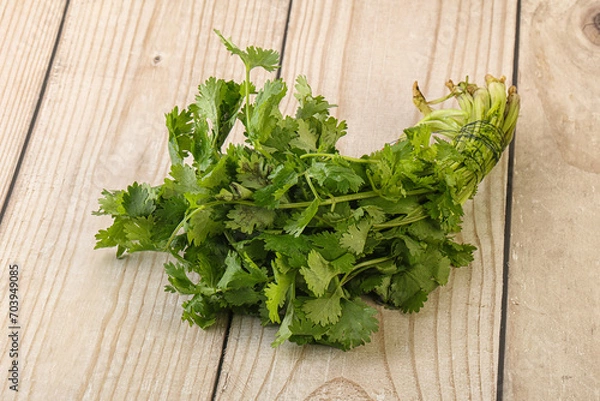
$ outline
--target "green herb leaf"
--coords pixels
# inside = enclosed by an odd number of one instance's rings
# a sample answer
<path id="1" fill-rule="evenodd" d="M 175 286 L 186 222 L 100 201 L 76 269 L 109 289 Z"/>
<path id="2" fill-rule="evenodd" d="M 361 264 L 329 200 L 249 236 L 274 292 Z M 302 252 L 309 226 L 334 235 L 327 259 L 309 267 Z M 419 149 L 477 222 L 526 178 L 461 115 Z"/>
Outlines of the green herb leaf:
<path id="1" fill-rule="evenodd" d="M 135 181 L 132 185 L 128 186 L 127 190 L 122 197 L 122 205 L 126 214 L 132 217 L 149 216 L 155 209 L 155 205 L 153 196 L 154 192 L 148 184 L 139 184 Z"/>
<path id="2" fill-rule="evenodd" d="M 319 325 L 324 326 L 337 323 L 341 317 L 342 311 L 342 306 L 341 302 L 343 293 L 340 287 L 336 287 L 336 290 L 321 297 L 305 300 L 303 304 L 303 310 L 306 314 L 306 317 Z"/>
<path id="3" fill-rule="evenodd" d="M 355 254 L 360 255 L 364 250 L 369 231 L 371 227 L 371 223 L 368 220 L 364 219 L 357 224 L 354 224 L 349 227 L 348 231 L 343 234 L 340 240 L 340 244 Z"/>
<path id="4" fill-rule="evenodd" d="M 350 300 L 342 299 L 341 304 L 341 311 L 339 320 L 328 330 L 328 340 L 332 342 L 332 345 L 337 346 L 345 350 L 370 342 L 371 334 L 378 331 L 377 311 L 359 299 Z"/>
<path id="5" fill-rule="evenodd" d="M 294 236 L 299 236 L 315 216 L 317 212 L 320 203 L 318 199 L 314 199 L 304 211 L 293 213 L 290 217 L 284 227 L 284 230 L 288 233 Z"/>
<path id="6" fill-rule="evenodd" d="M 257 67 L 261 67 L 268 71 L 275 71 L 279 66 L 279 56 L 276 51 L 252 46 L 248 47 L 244 50 L 242 50 L 234 44 L 231 40 L 224 37 L 219 30 L 215 30 L 215 32 L 229 51 L 233 54 L 239 56 L 240 58 L 247 67 L 250 70 Z"/>

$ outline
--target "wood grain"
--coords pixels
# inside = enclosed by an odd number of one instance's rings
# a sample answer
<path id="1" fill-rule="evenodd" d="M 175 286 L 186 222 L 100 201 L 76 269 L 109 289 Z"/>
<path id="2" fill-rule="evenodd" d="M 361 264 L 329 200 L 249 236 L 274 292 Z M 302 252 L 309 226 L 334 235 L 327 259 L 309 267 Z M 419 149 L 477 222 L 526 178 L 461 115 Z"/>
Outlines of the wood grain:
<path id="1" fill-rule="evenodd" d="M 550 4 L 542 1 L 525 1 L 523 5 L 520 82 L 523 98 L 522 117 L 517 130 L 510 271 L 506 369 L 506 400 L 600 400 L 600 343 L 598 335 L 600 319 L 600 294 L 597 287 L 600 264 L 600 212 L 600 143 L 599 139 L 600 113 L 600 27 L 594 25 L 594 18 L 600 18 L 600 7 L 597 1 L 571 1 Z"/>
<path id="2" fill-rule="evenodd" d="M 252 38 L 254 44 L 281 48 L 288 2 L 183 1 L 103 2 L 76 0 L 70 2 L 64 32 L 39 116 L 4 222 L 0 228 L 0 255 L 2 267 L 15 262 L 20 265 L 21 382 L 20 397 L 31 400 L 66 399 L 209 399 L 215 380 L 225 332 L 224 320 L 207 332 L 180 322 L 180 299 L 162 291 L 166 282 L 162 267 L 165 258 L 159 255 L 141 255 L 116 261 L 113 251 L 93 251 L 95 232 L 110 222 L 91 215 L 102 188 L 121 188 L 135 180 L 159 184 L 167 173 L 168 157 L 163 115 L 176 104 L 183 106 L 194 98 L 196 84 L 212 75 L 242 72 L 221 46 L 212 29 L 217 27 L 235 37 Z M 32 62 L 45 63 L 46 42 L 31 43 Z M 8 367 L 8 342 L 1 341 L 0 367 Z M 16 399 L 4 383 L 0 388 L 1 400 Z M 3 273 L 0 289 L 2 300 L 6 299 L 8 282 Z M 3 75 L 11 72 L 3 66 Z"/>
<path id="3" fill-rule="evenodd" d="M 34 0 L 27 1 L 7 0 L 0 3 L 0 53 L 4 59 L 0 66 L 0 84 L 2 88 L 0 95 L 0 150 L 2 154 L 0 161 L 0 205 L 4 202 L 10 183 L 34 113 L 62 17 L 65 0 L 39 2 Z"/>
<path id="4" fill-rule="evenodd" d="M 347 353 L 318 346 L 299 347 L 286 344 L 275 350 L 269 348 L 276 329 L 263 327 L 254 319 L 237 317 L 233 320 L 216 397 L 222 400 L 309 400 L 342 399 L 374 400 L 495 399 L 496 390 L 502 266 L 506 162 L 504 158 L 497 169 L 487 178 L 475 200 L 467 205 L 463 239 L 479 246 L 476 260 L 469 268 L 455 271 L 448 286 L 434 293 L 425 308 L 417 315 L 409 316 L 380 308 L 381 328 L 370 344 Z M 514 2 L 407 3 L 400 7 L 393 1 L 366 2 L 303 1 L 293 3 L 282 75 L 289 82 L 298 74 L 306 74 L 314 90 L 338 105 L 337 116 L 348 120 L 350 129 L 342 147 L 343 153 L 358 155 L 378 148 L 397 137 L 401 129 L 415 122 L 417 115 L 411 103 L 410 88 L 416 78 L 431 97 L 443 95 L 445 81 L 449 78 L 460 80 L 466 75 L 480 83 L 485 73 L 511 75 L 516 15 Z"/>
<path id="5" fill-rule="evenodd" d="M 414 79 L 429 97 L 442 96 L 446 79 L 482 81 L 484 73 L 512 76 L 516 7 L 513 1 L 428 2 L 303 0 L 210 1 L 156 0 L 125 2 L 70 0 L 57 52 L 27 151 L 0 229 L 0 265 L 20 264 L 20 398 L 30 400 L 65 399 L 152 399 L 287 400 L 492 400 L 496 398 L 504 226 L 506 157 L 483 183 L 475 199 L 467 204 L 462 239 L 478 246 L 475 262 L 468 268 L 454 271 L 447 286 L 435 292 L 419 315 L 407 315 L 379 308 L 380 330 L 367 345 L 346 353 L 325 347 L 285 344 L 274 350 L 270 346 L 277 328 L 261 326 L 255 318 L 235 317 L 228 332 L 225 318 L 208 332 L 180 323 L 180 298 L 162 291 L 166 281 L 161 266 L 166 257 L 145 253 L 117 261 L 110 250 L 93 251 L 95 232 L 110 221 L 90 215 L 102 188 L 121 188 L 136 180 L 159 184 L 168 170 L 163 113 L 192 101 L 197 84 L 212 75 L 241 78 L 242 66 L 226 53 L 211 31 L 216 27 L 243 46 L 250 44 L 280 49 L 287 34 L 282 75 L 290 84 L 298 74 L 306 74 L 315 92 L 340 105 L 334 113 L 349 122 L 349 135 L 342 140 L 342 152 L 355 156 L 377 149 L 418 119 L 409 95 Z M 519 86 L 523 104 L 516 145 L 503 400 L 600 400 L 599 342 L 600 296 L 596 288 L 599 261 L 600 148 L 597 128 L 599 124 L 600 7 L 596 0 L 541 1 L 523 0 L 522 5 Z M 32 120 L 66 1 L 6 1 L 0 3 L 0 49 L 6 60 L 0 66 L 0 150 L 0 200 L 4 200 L 26 134 Z M 0 369 L 9 367 L 8 342 L 0 341 Z M 8 275 L 0 274 L 0 297 L 6 309 Z M 1 400 L 19 399 L 4 383 L 0 388 Z M 293 98 L 288 95 L 283 106 L 293 113 Z M 218 366 L 227 334 L 227 348 L 220 372 Z M 286 28 L 288 5 L 294 6 Z"/>

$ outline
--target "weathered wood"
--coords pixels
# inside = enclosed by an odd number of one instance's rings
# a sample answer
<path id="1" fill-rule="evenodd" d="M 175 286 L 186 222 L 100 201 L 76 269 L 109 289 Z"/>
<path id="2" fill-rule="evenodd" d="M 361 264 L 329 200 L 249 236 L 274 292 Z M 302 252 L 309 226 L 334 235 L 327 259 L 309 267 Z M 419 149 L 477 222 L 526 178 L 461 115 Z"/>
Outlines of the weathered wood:
<path id="1" fill-rule="evenodd" d="M 0 231 L 0 296 L 6 308 L 8 281 L 5 267 L 14 262 L 20 265 L 20 394 L 26 399 L 209 399 L 218 374 L 217 399 L 245 399 L 373 399 L 495 399 L 496 389 L 502 267 L 506 158 L 485 181 L 475 199 L 467 205 L 462 239 L 480 247 L 472 267 L 453 272 L 449 285 L 435 292 L 422 312 L 409 316 L 379 308 L 380 330 L 369 344 L 346 353 L 324 347 L 286 344 L 275 350 L 270 348 L 276 328 L 262 328 L 256 318 L 234 317 L 221 372 L 217 372 L 226 326 L 224 319 L 208 332 L 180 323 L 180 298 L 164 292 L 163 256 L 144 254 L 117 261 L 111 251 L 92 251 L 95 232 L 110 221 L 91 216 L 102 188 L 121 188 L 135 180 L 160 184 L 168 169 L 163 114 L 176 104 L 183 106 L 193 99 L 196 84 L 213 74 L 241 78 L 241 65 L 224 51 L 211 31 L 215 27 L 242 44 L 281 48 L 289 1 L 201 1 L 95 2 L 72 0 L 50 79 L 26 156 Z M 519 92 L 524 100 L 516 144 L 504 399 L 600 399 L 600 374 L 594 363 L 600 358 L 597 336 L 600 298 L 595 286 L 599 264 L 598 251 L 600 150 L 597 137 L 600 105 L 598 5 L 592 0 L 558 2 L 523 1 Z M 348 120 L 350 132 L 342 141 L 343 153 L 358 155 L 378 148 L 418 119 L 410 98 L 410 86 L 415 78 L 428 97 L 443 95 L 445 79 L 482 81 L 484 73 L 511 76 L 516 11 L 514 2 L 473 2 L 317 1 L 294 1 L 283 63 L 283 77 L 291 83 L 297 74 L 306 74 L 315 92 L 340 105 L 335 114 Z M 0 200 L 4 198 L 38 98 L 64 7 L 65 1 L 4 1 L 0 7 L 0 48 L 6 60 L 0 67 L 0 150 Z M 0 341 L 0 369 L 9 367 L 8 342 Z M 0 388 L 0 400 L 17 398 L 5 383 Z M 290 95 L 285 100 L 288 113 L 295 108 Z"/>
<path id="2" fill-rule="evenodd" d="M 34 113 L 62 17 L 65 0 L 39 2 L 35 0 L 24 1 L 16 0 L 5 0 L 0 5 L 0 52 L 3 61 L 0 65 L 0 134 L 0 206 L 4 201 Z"/>
<path id="3" fill-rule="evenodd" d="M 168 158 L 163 114 L 177 104 L 183 106 L 194 98 L 196 85 L 213 74 L 234 74 L 239 66 L 228 55 L 211 30 L 217 27 L 232 36 L 251 39 L 256 44 L 280 49 L 287 15 L 288 2 L 184 1 L 107 2 L 74 0 L 70 2 L 66 23 L 48 88 L 15 189 L 0 231 L 0 257 L 4 272 L 9 263 L 19 263 L 20 271 L 20 398 L 33 400 L 118 399 L 209 399 L 214 385 L 225 332 L 224 321 L 208 332 L 180 322 L 180 298 L 162 291 L 166 281 L 162 268 L 163 256 L 139 255 L 116 261 L 113 250 L 93 251 L 95 232 L 110 222 L 91 215 L 102 188 L 119 189 L 135 180 L 159 184 L 167 174 Z M 45 40 L 10 52 L 30 52 L 19 65 L 31 59 L 32 71 L 48 60 Z M 0 392 L 0 400 L 10 400 L 17 395 L 6 386 L 6 370 L 10 363 L 5 330 L 0 348 L 0 365 L 5 373 Z M 25 9 L 21 15 L 13 5 L 1 19 L 22 19 L 14 25 L 35 26 L 37 12 Z M 10 90 L 24 92 L 24 108 L 37 93 L 39 78 Z M 1 299 L 7 300 L 8 276 L 3 273 L 0 285 Z M 15 74 L 6 64 L 1 71 L 10 78 Z M 2 131 L 15 119 L 2 117 Z M 51 28 L 33 28 L 39 34 L 50 34 Z M 31 113 L 27 109 L 19 119 L 26 122 Z"/>
<path id="4" fill-rule="evenodd" d="M 406 316 L 399 312 L 380 309 L 381 328 L 370 344 L 347 353 L 318 346 L 301 347 L 286 344 L 275 350 L 269 348 L 276 329 L 262 328 L 256 319 L 235 317 L 233 321 L 217 393 L 218 400 L 238 400 L 404 399 L 408 400 L 459 399 L 495 400 L 497 372 L 499 323 L 501 308 L 506 163 L 504 159 L 481 187 L 475 200 L 467 205 L 463 239 L 477 245 L 479 250 L 471 267 L 453 272 L 448 286 L 434 293 L 425 308 L 417 315 Z M 461 80 L 466 74 L 474 81 L 481 82 L 485 73 L 512 75 L 516 12 L 514 2 L 408 3 L 400 5 L 393 1 L 366 2 L 302 1 L 293 4 L 283 67 L 283 77 L 290 82 L 298 74 L 306 74 L 314 90 L 340 106 L 335 113 L 349 122 L 349 132 L 343 143 L 343 153 L 357 155 L 374 150 L 397 137 L 401 129 L 416 122 L 417 115 L 411 102 L 410 91 L 413 80 L 418 79 L 425 93 L 434 97 L 444 93 L 446 79 Z"/>
<path id="5" fill-rule="evenodd" d="M 597 288 L 600 265 L 600 190 L 600 38 L 600 8 L 597 2 L 590 0 L 559 2 L 523 1 L 522 36 L 520 48 L 520 89 L 523 94 L 522 118 L 517 130 L 514 187 L 514 202 L 512 223 L 508 321 L 506 343 L 505 400 L 600 400 L 600 341 L 598 335 L 600 319 L 600 293 Z"/>

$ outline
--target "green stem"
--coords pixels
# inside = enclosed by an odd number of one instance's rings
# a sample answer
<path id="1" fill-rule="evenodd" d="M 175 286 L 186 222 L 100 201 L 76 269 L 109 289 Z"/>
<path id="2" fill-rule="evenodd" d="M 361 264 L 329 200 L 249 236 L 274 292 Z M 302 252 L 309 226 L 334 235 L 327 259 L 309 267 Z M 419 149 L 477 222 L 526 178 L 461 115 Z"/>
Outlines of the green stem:
<path id="1" fill-rule="evenodd" d="M 383 257 L 367 260 L 362 262 L 355 265 L 355 269 L 352 271 L 363 270 L 364 270 L 364 268 L 373 266 L 373 265 L 381 263 L 394 259 L 394 257 L 390 256 L 385 256 L 387 257 Z"/>
<path id="2" fill-rule="evenodd" d="M 320 205 L 331 205 L 336 203 L 347 202 L 358 200 L 371 198 L 379 196 L 378 192 L 372 191 L 366 191 L 353 194 L 343 195 L 329 198 L 321 201 Z M 312 201 L 308 201 L 304 202 L 285 203 L 277 205 L 277 209 L 282 209 L 305 208 L 312 204 Z"/>
<path id="3" fill-rule="evenodd" d="M 305 170 L 304 174 L 303 174 L 314 197 L 317 199 L 321 200 L 320 196 L 319 195 L 310 178 L 310 177 Z M 312 203 L 311 201 L 309 204 Z"/>
<path id="4" fill-rule="evenodd" d="M 424 219 L 428 217 L 423 207 L 418 207 L 406 215 L 389 221 L 385 223 L 373 224 L 373 228 L 377 229 L 381 229 L 397 227 L 407 225 Z"/>
<path id="5" fill-rule="evenodd" d="M 196 213 L 200 210 L 202 210 L 207 206 L 205 205 L 201 205 L 201 206 L 196 209 L 195 209 L 190 213 L 185 216 L 173 231 L 168 239 L 164 249 L 165 251 L 169 251 L 169 248 L 172 242 L 177 234 L 183 227 L 186 222 Z"/>
<path id="6" fill-rule="evenodd" d="M 346 273 L 341 281 L 341 285 L 345 285 L 349 281 L 351 280 L 359 274 L 366 270 L 373 267 L 375 265 L 392 260 L 396 257 L 390 256 L 385 257 L 381 257 L 368 260 L 362 262 L 355 265 L 355 268 L 350 272 Z"/>
<path id="7" fill-rule="evenodd" d="M 369 163 L 373 164 L 379 162 L 377 160 L 373 160 L 363 159 L 332 153 L 308 153 L 300 156 L 300 159 L 304 159 L 310 157 L 326 157 L 331 159 L 335 158 L 339 158 L 350 162 L 357 163 L 365 163 L 369 164 Z"/>
<path id="8" fill-rule="evenodd" d="M 249 134 L 250 126 L 250 69 L 247 64 L 245 67 L 246 71 L 245 72 L 245 94 L 246 114 L 246 128 Z"/>

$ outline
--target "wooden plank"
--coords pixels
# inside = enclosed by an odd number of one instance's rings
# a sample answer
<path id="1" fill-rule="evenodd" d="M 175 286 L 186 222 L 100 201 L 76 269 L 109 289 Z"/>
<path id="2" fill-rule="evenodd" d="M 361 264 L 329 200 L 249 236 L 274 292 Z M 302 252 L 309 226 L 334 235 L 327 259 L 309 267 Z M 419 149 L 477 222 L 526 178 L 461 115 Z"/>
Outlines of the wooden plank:
<path id="1" fill-rule="evenodd" d="M 520 76 L 519 81 L 523 99 L 522 116 L 517 132 L 514 184 L 514 202 L 512 223 L 508 321 L 506 344 L 505 391 L 507 400 L 547 399 L 560 400 L 600 400 L 600 344 L 598 333 L 600 318 L 600 293 L 597 288 L 600 259 L 600 212 L 600 143 L 599 139 L 600 113 L 600 24 L 600 8 L 597 2 L 589 0 L 578 1 L 572 0 L 563 2 L 523 1 Z"/>
<path id="2" fill-rule="evenodd" d="M 0 83 L 2 87 L 0 94 L 0 149 L 2 153 L 0 160 L 0 205 L 4 202 L 15 169 L 38 99 L 64 9 L 65 0 L 48 1 L 42 2 L 31 0 L 27 1 L 11 0 L 0 3 L 0 51 L 5 61 L 0 64 Z"/>
<path id="3" fill-rule="evenodd" d="M 27 399 L 209 399 L 214 385 L 225 332 L 224 320 L 207 332 L 180 322 L 181 298 L 162 292 L 166 281 L 162 268 L 165 257 L 145 254 L 116 261 L 113 251 L 93 251 L 95 233 L 110 222 L 92 215 L 102 188 L 120 189 L 135 180 L 159 184 L 168 173 L 168 156 L 163 114 L 177 104 L 183 107 L 194 98 L 197 84 L 214 74 L 235 74 L 239 67 L 212 32 L 213 27 L 241 39 L 250 38 L 256 44 L 280 49 L 287 15 L 288 2 L 185 1 L 105 2 L 72 0 L 70 4 L 64 32 L 39 118 L 0 232 L 0 257 L 4 273 L 11 262 L 19 264 L 20 396 Z M 10 363 L 8 342 L 3 340 L 0 347 L 0 365 L 5 372 Z M 16 393 L 9 390 L 5 380 L 0 389 L 0 400 L 16 399 Z M 1 299 L 7 300 L 8 276 L 3 273 L 0 285 Z"/>
<path id="4" fill-rule="evenodd" d="M 467 205 L 463 238 L 480 248 L 471 267 L 453 272 L 448 286 L 434 293 L 420 314 L 410 316 L 379 308 L 380 330 L 370 344 L 346 353 L 324 347 L 285 344 L 275 350 L 270 348 L 276 328 L 262 328 L 256 319 L 235 317 L 233 321 L 217 392 L 218 400 L 251 399 L 312 400 L 333 399 L 376 400 L 495 399 L 496 391 L 499 327 L 501 308 L 506 158 L 484 182 L 475 200 Z M 301 1 L 293 4 L 283 69 L 283 77 L 290 82 L 298 74 L 306 74 L 315 92 L 323 94 L 332 102 L 338 104 L 337 115 L 347 120 L 350 128 L 342 149 L 343 153 L 358 155 L 378 148 L 397 137 L 401 129 L 416 122 L 417 115 L 411 102 L 411 84 L 417 78 L 427 94 L 433 97 L 444 94 L 444 82 L 449 78 L 459 80 L 467 75 L 480 83 L 485 73 L 511 76 L 516 16 L 515 2 L 440 2 L 436 3 L 383 1 L 369 2 Z"/>

